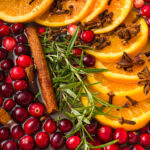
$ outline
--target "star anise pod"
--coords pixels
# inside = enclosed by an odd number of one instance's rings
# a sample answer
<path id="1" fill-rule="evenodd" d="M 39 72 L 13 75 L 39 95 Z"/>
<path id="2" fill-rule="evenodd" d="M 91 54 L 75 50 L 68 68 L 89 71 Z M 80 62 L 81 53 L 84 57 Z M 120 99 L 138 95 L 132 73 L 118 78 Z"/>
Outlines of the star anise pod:
<path id="1" fill-rule="evenodd" d="M 142 70 L 142 71 L 137 74 L 140 80 L 138 83 L 138 85 L 143 86 L 144 86 L 144 92 L 146 96 L 149 92 L 150 90 L 150 72 L 147 66 Z"/>

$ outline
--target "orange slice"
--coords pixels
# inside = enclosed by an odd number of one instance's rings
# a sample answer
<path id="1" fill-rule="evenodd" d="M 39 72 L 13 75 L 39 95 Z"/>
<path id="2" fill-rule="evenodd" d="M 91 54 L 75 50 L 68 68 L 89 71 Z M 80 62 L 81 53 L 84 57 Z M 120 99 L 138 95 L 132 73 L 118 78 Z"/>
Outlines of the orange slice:
<path id="1" fill-rule="evenodd" d="M 113 12 L 113 21 L 111 24 L 103 25 L 105 26 L 98 29 L 95 29 L 94 31 L 96 34 L 109 32 L 110 31 L 112 30 L 122 23 L 129 13 L 130 11 L 133 7 L 133 0 L 112 0 L 110 5 L 106 5 L 108 6 L 105 8 L 106 10 L 107 8 L 108 12 Z"/>
<path id="2" fill-rule="evenodd" d="M 145 18 L 140 18 L 134 25 L 136 25 L 141 24 L 140 31 L 137 35 L 138 36 L 133 37 L 125 47 L 121 42 L 122 40 L 115 34 L 108 36 L 109 40 L 111 41 L 111 45 L 104 48 L 100 50 L 99 49 L 93 50 L 86 50 L 86 52 L 92 55 L 93 55 L 101 61 L 104 62 L 118 62 L 121 58 L 123 54 L 124 51 L 129 54 L 136 54 L 144 47 L 147 42 L 148 38 L 148 27 L 144 19 Z M 127 18 L 124 23 L 127 25 L 133 25 L 132 23 L 137 14 L 135 11 L 132 11 Z"/>
<path id="3" fill-rule="evenodd" d="M 94 1 L 89 9 L 87 16 L 83 18 L 82 22 L 88 22 L 95 18 L 98 14 L 102 13 L 106 7 L 107 4 L 109 0 L 96 0 L 98 1 Z"/>
<path id="4" fill-rule="evenodd" d="M 105 78 L 104 77 L 101 73 L 97 73 L 99 74 L 89 74 L 89 76 L 87 78 L 87 82 L 90 84 L 96 83 L 101 81 L 101 83 L 90 86 L 91 90 L 95 90 L 95 91 L 99 92 L 99 97 L 106 101 L 109 101 L 109 98 L 108 93 L 111 91 L 113 91 L 115 95 L 113 99 L 113 104 L 118 106 L 122 106 L 126 104 L 127 102 L 129 103 L 130 101 L 125 97 L 128 96 L 133 99 L 137 101 L 142 101 L 149 98 L 150 97 L 150 93 L 149 93 L 146 95 L 145 95 L 143 90 L 143 86 L 139 86 L 136 84 L 126 83 L 126 84 L 114 82 Z"/>
<path id="5" fill-rule="evenodd" d="M 119 111 L 114 108 L 113 107 L 109 113 L 109 116 L 103 115 L 96 115 L 95 117 L 99 122 L 103 124 L 108 125 L 114 128 L 123 128 L 128 131 L 138 130 L 139 129 L 145 126 L 150 120 L 150 100 L 147 100 L 140 102 L 135 106 L 131 106 L 128 108 L 120 109 Z M 125 124 L 120 124 L 118 120 L 118 119 L 122 117 L 126 120 L 130 120 L 135 122 L 136 124 L 133 125 L 124 123 Z M 88 101 L 87 97 L 82 97 L 82 102 L 85 107 L 87 106 Z M 104 110 L 104 112 L 107 112 L 109 108 L 107 106 Z M 112 117 L 110 116 L 114 116 L 117 118 Z"/>
<path id="6" fill-rule="evenodd" d="M 105 77 L 111 80 L 122 83 L 136 83 L 140 80 L 139 79 L 137 75 L 137 73 L 142 71 L 146 65 L 149 69 L 150 67 L 150 62 L 146 60 L 149 59 L 143 54 L 142 57 L 143 60 L 145 60 L 145 64 L 143 65 L 134 65 L 132 69 L 134 70 L 131 72 L 125 71 L 122 69 L 117 69 L 116 64 L 117 63 L 101 63 L 101 62 L 97 60 L 95 66 L 97 68 L 104 68 L 110 70 L 107 72 L 102 73 Z M 150 51 L 150 41 L 148 41 L 148 42 L 145 47 L 144 47 L 140 53 L 142 54 L 143 53 L 149 51 Z"/>
<path id="7" fill-rule="evenodd" d="M 31 0 L 1 0 L 0 3 L 0 19 L 1 19 L 8 22 L 27 22 L 33 20 L 37 17 L 38 17 L 44 13 L 50 6 L 52 4 L 53 0 L 36 0 L 31 3 Z"/>
<path id="8" fill-rule="evenodd" d="M 53 14 L 48 11 L 46 13 L 36 20 L 37 23 L 47 26 L 54 27 L 58 27 L 63 26 L 76 22 L 80 20 L 85 16 L 86 16 L 90 7 L 94 1 L 95 0 L 71 0 L 67 1 L 62 1 L 62 7 L 64 10 L 68 10 L 71 5 L 73 7 L 72 12 L 71 14 Z"/>

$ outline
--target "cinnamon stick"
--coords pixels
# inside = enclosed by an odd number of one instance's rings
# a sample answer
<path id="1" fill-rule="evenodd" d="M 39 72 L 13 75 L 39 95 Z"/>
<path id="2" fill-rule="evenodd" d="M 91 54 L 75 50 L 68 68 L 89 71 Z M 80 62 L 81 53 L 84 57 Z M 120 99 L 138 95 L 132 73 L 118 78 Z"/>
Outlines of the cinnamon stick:
<path id="1" fill-rule="evenodd" d="M 37 70 L 38 74 L 39 81 L 41 88 L 41 89 L 45 103 L 46 109 L 47 109 L 47 113 L 51 113 L 59 110 L 58 109 L 56 102 L 55 95 L 53 89 L 52 81 L 51 80 L 49 71 L 47 63 L 42 49 L 42 46 L 39 39 L 35 28 L 33 27 L 27 27 L 25 31 L 27 35 L 28 41 L 30 45 L 32 53 Z"/>

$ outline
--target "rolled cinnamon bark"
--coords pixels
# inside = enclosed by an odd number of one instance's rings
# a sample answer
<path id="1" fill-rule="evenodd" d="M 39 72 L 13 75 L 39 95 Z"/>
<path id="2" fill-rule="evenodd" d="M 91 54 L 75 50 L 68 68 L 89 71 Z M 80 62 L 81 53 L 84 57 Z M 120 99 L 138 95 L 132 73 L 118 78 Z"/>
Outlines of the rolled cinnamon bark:
<path id="1" fill-rule="evenodd" d="M 58 109 L 56 102 L 55 95 L 53 90 L 53 86 L 51 80 L 49 71 L 48 67 L 41 44 L 39 39 L 35 28 L 33 27 L 27 27 L 25 31 L 27 35 L 28 41 L 30 45 L 32 53 L 37 70 L 38 74 L 39 81 L 41 89 L 45 103 L 47 111 L 47 113 L 51 113 L 59 110 Z"/>

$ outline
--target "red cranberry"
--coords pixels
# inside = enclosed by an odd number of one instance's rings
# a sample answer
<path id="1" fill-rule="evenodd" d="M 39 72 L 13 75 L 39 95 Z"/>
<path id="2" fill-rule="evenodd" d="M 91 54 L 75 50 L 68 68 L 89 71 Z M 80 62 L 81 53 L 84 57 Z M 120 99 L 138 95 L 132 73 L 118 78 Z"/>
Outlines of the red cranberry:
<path id="1" fill-rule="evenodd" d="M 12 80 L 9 74 L 5 79 L 6 84 L 7 83 L 12 84 Z"/>
<path id="2" fill-rule="evenodd" d="M 2 106 L 3 102 L 3 100 L 1 96 L 0 98 L 0 106 Z"/>
<path id="3" fill-rule="evenodd" d="M 43 27 L 38 27 L 38 33 L 41 35 L 45 33 L 46 31 L 47 30 Z"/>
<path id="4" fill-rule="evenodd" d="M 28 117 L 28 113 L 26 109 L 22 107 L 17 107 L 13 110 L 12 115 L 12 116 L 15 122 L 16 121 L 18 123 L 23 123 Z"/>
<path id="5" fill-rule="evenodd" d="M 90 124 L 85 126 L 86 130 L 91 134 L 97 133 L 96 132 L 98 126 L 98 122 L 94 120 L 92 120 Z"/>
<path id="6" fill-rule="evenodd" d="M 149 16 L 146 20 L 146 21 L 149 27 L 150 25 L 150 18 Z"/>
<path id="7" fill-rule="evenodd" d="M 0 36 L 3 37 L 9 35 L 11 31 L 9 26 L 5 25 L 0 25 Z"/>
<path id="8" fill-rule="evenodd" d="M 72 128 L 72 122 L 71 121 L 67 119 L 64 119 L 60 121 L 59 124 L 59 130 L 62 132 L 67 132 L 71 130 Z"/>
<path id="9" fill-rule="evenodd" d="M 3 144 L 3 150 L 18 150 L 18 147 L 16 142 L 12 140 L 9 140 Z"/>
<path id="10" fill-rule="evenodd" d="M 0 70 L 0 81 L 1 83 L 4 79 L 4 75 L 3 71 Z"/>
<path id="11" fill-rule="evenodd" d="M 150 2 L 150 0 L 145 0 L 146 2 Z"/>
<path id="12" fill-rule="evenodd" d="M 21 45 L 17 45 L 17 47 L 15 49 L 15 54 L 18 55 L 28 54 L 28 47 L 24 45 L 20 44 Z"/>
<path id="13" fill-rule="evenodd" d="M 23 34 L 18 36 L 17 37 L 17 43 L 19 43 L 23 44 L 27 43 L 27 39 L 25 35 Z"/>
<path id="14" fill-rule="evenodd" d="M 23 24 L 19 23 L 15 23 L 17 24 L 13 24 L 12 29 L 12 30 L 14 34 L 18 34 L 22 33 L 24 28 Z"/>
<path id="15" fill-rule="evenodd" d="M 2 25 L 4 23 L 1 19 L 0 21 L 0 25 Z"/>
<path id="16" fill-rule="evenodd" d="M 147 133 L 149 129 L 148 125 L 146 125 L 146 126 L 140 129 L 140 133 L 143 134 L 143 133 Z"/>
<path id="17" fill-rule="evenodd" d="M 10 72 L 10 75 L 13 80 L 17 80 L 24 79 L 26 76 L 25 70 L 21 67 L 13 67 Z"/>
<path id="18" fill-rule="evenodd" d="M 110 140 L 112 136 L 112 128 L 108 126 L 103 126 L 99 128 L 98 131 L 98 135 L 100 139 L 101 140 L 105 142 L 111 141 Z"/>
<path id="19" fill-rule="evenodd" d="M 0 141 L 7 140 L 9 138 L 10 132 L 9 128 L 5 127 L 1 128 L 0 129 Z"/>
<path id="20" fill-rule="evenodd" d="M 78 27 L 77 25 L 73 24 L 72 24 L 68 26 L 68 32 L 72 37 L 74 35 Z M 78 35 L 82 34 L 81 33 L 81 30 L 79 28 L 79 32 Z"/>
<path id="21" fill-rule="evenodd" d="M 88 43 L 93 41 L 94 37 L 94 32 L 90 30 L 86 30 L 88 31 L 84 31 L 81 35 L 81 39 L 85 42 Z"/>
<path id="22" fill-rule="evenodd" d="M 10 59 L 6 59 L 4 60 L 3 60 L 1 64 L 1 68 L 4 70 L 9 70 L 14 66 L 14 62 Z"/>
<path id="23" fill-rule="evenodd" d="M 32 94 L 30 93 L 32 92 L 26 91 L 22 91 L 18 93 L 17 93 L 14 98 L 17 104 L 24 106 L 26 106 L 30 104 L 33 100 L 34 98 Z"/>
<path id="24" fill-rule="evenodd" d="M 127 130 L 126 132 L 123 128 L 119 128 L 115 130 L 114 136 L 114 140 L 118 139 L 119 140 L 118 143 L 120 144 L 124 144 L 128 139 L 128 135 Z"/>
<path id="25" fill-rule="evenodd" d="M 70 52 L 74 53 L 73 54 L 73 55 L 77 55 L 77 56 L 82 54 L 82 50 L 80 49 L 76 48 Z"/>
<path id="26" fill-rule="evenodd" d="M 144 5 L 141 10 L 142 15 L 146 17 L 150 17 L 150 5 Z"/>
<path id="27" fill-rule="evenodd" d="M 146 133 L 144 135 L 143 133 L 140 137 L 140 141 L 142 145 L 146 147 L 150 146 L 150 134 Z"/>
<path id="28" fill-rule="evenodd" d="M 5 110 L 9 111 L 13 109 L 12 108 L 15 106 L 15 102 L 11 99 L 7 99 L 6 101 L 5 99 L 4 106 Z"/>
<path id="29" fill-rule="evenodd" d="M 13 87 L 11 84 L 7 83 L 4 83 L 0 85 L 0 92 L 2 96 L 6 98 L 7 97 L 11 97 L 13 93 L 14 92 Z"/>
<path id="30" fill-rule="evenodd" d="M 91 137 L 95 140 L 93 141 L 89 138 L 87 138 L 87 141 L 93 146 L 100 146 L 101 144 L 101 143 L 98 139 L 97 137 Z M 97 148 L 95 149 L 89 149 L 92 150 L 103 150 L 101 148 Z"/>
<path id="31" fill-rule="evenodd" d="M 22 55 L 18 57 L 16 61 L 17 62 L 17 66 L 18 65 L 25 68 L 31 65 L 33 65 L 33 60 L 30 56 L 26 55 Z"/>
<path id="32" fill-rule="evenodd" d="M 50 140 L 51 144 L 52 147 L 58 149 L 58 148 L 62 148 L 64 146 L 65 142 L 64 134 L 60 133 L 61 132 L 57 132 L 53 134 Z"/>
<path id="33" fill-rule="evenodd" d="M 119 146 L 115 144 L 111 144 L 113 145 L 107 146 L 103 149 L 105 150 L 119 150 Z"/>
<path id="34" fill-rule="evenodd" d="M 19 147 L 20 145 L 21 150 L 33 150 L 34 148 L 34 141 L 32 137 L 28 135 L 26 135 L 22 138 L 21 139 L 19 143 Z"/>
<path id="35" fill-rule="evenodd" d="M 148 33 L 149 39 L 150 37 L 150 30 L 149 28 Z"/>
<path id="36" fill-rule="evenodd" d="M 138 134 L 135 132 L 132 131 L 128 133 L 128 141 L 130 144 L 134 144 L 138 142 Z"/>
<path id="37" fill-rule="evenodd" d="M 36 132 L 40 130 L 40 121 L 36 118 L 31 118 L 27 120 L 24 125 L 24 130 L 26 134 L 32 135 L 36 133 Z"/>
<path id="38" fill-rule="evenodd" d="M 41 117 L 44 113 L 44 109 L 45 109 L 43 104 L 42 104 L 38 102 L 36 103 L 34 103 L 29 106 L 29 111 L 30 115 L 34 116 L 35 117 Z"/>
<path id="39" fill-rule="evenodd" d="M 144 149 L 141 145 L 137 144 L 133 146 L 131 150 L 144 150 Z"/>
<path id="40" fill-rule="evenodd" d="M 13 127 L 12 130 L 11 134 L 12 138 L 18 140 L 24 135 L 24 131 L 22 127 L 19 125 L 17 125 Z"/>
<path id="41" fill-rule="evenodd" d="M 130 150 L 130 148 L 126 146 L 127 147 L 124 147 L 120 150 Z"/>
<path id="42" fill-rule="evenodd" d="M 6 49 L 7 51 L 11 51 L 15 48 L 17 43 L 16 42 L 16 41 L 13 37 L 9 36 L 7 37 L 5 37 L 3 41 L 3 45 Z"/>
<path id="43" fill-rule="evenodd" d="M 16 91 L 23 90 L 27 89 L 28 85 L 27 81 L 23 80 L 19 80 L 15 82 L 14 85 Z"/>
<path id="44" fill-rule="evenodd" d="M 8 53 L 5 49 L 1 48 L 0 49 L 0 60 L 1 60 L 7 57 Z"/>
<path id="45" fill-rule="evenodd" d="M 143 1 L 145 0 L 134 0 L 134 7 L 137 9 L 139 9 L 143 7 L 145 2 Z"/>
<path id="46" fill-rule="evenodd" d="M 71 137 L 67 139 L 66 143 L 66 147 L 70 150 L 75 150 L 79 145 L 81 141 L 80 137 L 76 136 L 71 136 Z"/>
<path id="47" fill-rule="evenodd" d="M 45 132 L 39 132 L 36 136 L 35 138 L 36 144 L 39 148 L 44 148 L 48 147 L 49 143 L 49 135 Z"/>
<path id="48" fill-rule="evenodd" d="M 57 130 L 57 126 L 55 121 L 51 119 L 50 119 L 46 120 L 46 122 L 44 124 L 44 129 L 47 133 L 51 134 L 55 132 Z"/>
<path id="49" fill-rule="evenodd" d="M 85 56 L 84 56 L 83 60 L 83 64 L 88 67 L 93 67 L 95 64 L 95 57 L 91 55 L 87 55 Z"/>

